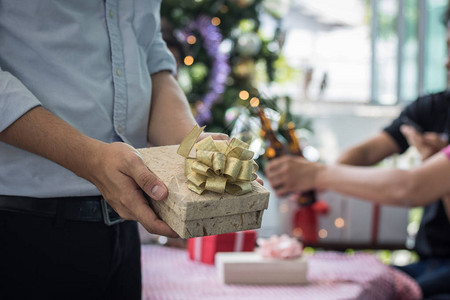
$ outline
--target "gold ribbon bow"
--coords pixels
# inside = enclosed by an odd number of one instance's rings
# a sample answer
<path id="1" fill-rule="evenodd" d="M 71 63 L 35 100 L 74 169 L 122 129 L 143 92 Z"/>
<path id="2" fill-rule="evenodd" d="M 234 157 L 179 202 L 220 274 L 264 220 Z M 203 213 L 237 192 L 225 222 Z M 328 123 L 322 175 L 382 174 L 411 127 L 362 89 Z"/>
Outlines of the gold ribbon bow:
<path id="1" fill-rule="evenodd" d="M 197 143 L 196 142 L 205 127 L 200 128 L 196 125 L 179 146 L 177 153 L 186 158 L 185 169 L 185 174 L 189 182 L 187 188 L 201 195 L 206 189 L 218 193 L 222 193 L 226 192 L 234 195 L 241 195 L 252 191 L 251 181 L 257 178 L 256 172 L 259 166 L 254 162 L 253 157 L 254 153 L 248 149 L 249 145 L 235 138 L 230 141 L 215 141 L 210 136 Z M 196 145 L 196 158 L 188 157 L 194 145 Z"/>

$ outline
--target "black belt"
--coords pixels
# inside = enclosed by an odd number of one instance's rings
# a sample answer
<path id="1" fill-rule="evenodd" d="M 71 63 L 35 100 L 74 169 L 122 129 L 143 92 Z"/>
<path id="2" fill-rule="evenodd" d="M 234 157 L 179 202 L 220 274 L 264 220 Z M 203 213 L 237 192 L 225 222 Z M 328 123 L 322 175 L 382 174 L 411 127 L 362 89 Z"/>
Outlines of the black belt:
<path id="1" fill-rule="evenodd" d="M 109 226 L 124 221 L 101 196 L 81 197 L 42 198 L 38 198 L 15 196 L 4 196 L 0 195 L 0 210 L 21 213 L 25 213 L 42 216 L 51 217 L 61 217 L 67 220 L 94 222 L 102 221 Z"/>

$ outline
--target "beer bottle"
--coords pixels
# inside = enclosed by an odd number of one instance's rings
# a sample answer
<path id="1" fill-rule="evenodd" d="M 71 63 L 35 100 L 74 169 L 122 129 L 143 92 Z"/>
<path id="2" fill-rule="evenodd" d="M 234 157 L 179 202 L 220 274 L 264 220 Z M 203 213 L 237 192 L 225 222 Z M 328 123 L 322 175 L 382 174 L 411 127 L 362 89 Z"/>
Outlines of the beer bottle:
<path id="1" fill-rule="evenodd" d="M 304 157 L 295 131 L 295 125 L 292 121 L 287 124 L 286 134 L 286 138 L 288 142 L 288 147 L 290 155 L 294 155 Z M 315 190 L 309 190 L 302 193 L 299 197 L 297 201 L 299 205 L 303 206 L 307 206 L 312 204 L 316 202 L 316 195 Z"/>
<path id="2" fill-rule="evenodd" d="M 265 141 L 266 146 L 266 150 L 264 156 L 269 160 L 282 156 L 284 153 L 283 145 L 277 138 L 271 126 L 271 121 L 266 117 L 263 106 L 259 106 L 258 110 L 258 114 L 261 122 L 261 136 Z"/>

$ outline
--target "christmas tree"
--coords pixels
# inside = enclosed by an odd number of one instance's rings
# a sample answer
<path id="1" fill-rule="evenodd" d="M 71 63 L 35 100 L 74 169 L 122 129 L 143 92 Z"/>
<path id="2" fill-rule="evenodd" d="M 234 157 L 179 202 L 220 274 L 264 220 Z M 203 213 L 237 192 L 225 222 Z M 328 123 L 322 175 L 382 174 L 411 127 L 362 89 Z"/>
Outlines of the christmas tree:
<path id="1" fill-rule="evenodd" d="M 258 88 L 258 84 L 264 83 L 268 85 L 276 79 L 277 75 L 275 65 L 280 56 L 280 51 L 283 41 L 283 34 L 280 29 L 280 17 L 288 10 L 289 0 L 218 0 L 214 1 L 200 0 L 188 0 L 182 1 L 164 0 L 161 9 L 164 38 L 178 59 L 179 65 L 178 79 L 190 102 L 197 120 L 202 125 L 208 125 L 208 131 L 217 131 L 230 134 L 233 122 L 244 109 L 251 113 L 252 108 L 262 104 L 278 111 L 276 100 L 280 97 L 264 93 Z M 270 20 L 271 26 L 264 31 L 260 20 L 262 16 Z"/>

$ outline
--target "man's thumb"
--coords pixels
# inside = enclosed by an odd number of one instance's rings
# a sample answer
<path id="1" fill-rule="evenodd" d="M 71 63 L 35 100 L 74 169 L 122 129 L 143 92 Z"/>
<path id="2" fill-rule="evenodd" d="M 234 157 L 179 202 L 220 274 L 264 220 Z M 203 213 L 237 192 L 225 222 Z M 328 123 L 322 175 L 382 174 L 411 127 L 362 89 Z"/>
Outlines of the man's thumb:
<path id="1" fill-rule="evenodd" d="M 152 186 L 149 194 L 146 190 L 146 192 L 150 197 L 156 200 L 162 200 L 166 198 L 168 194 L 168 191 L 166 187 L 162 182 L 158 180 L 157 183 Z"/>
<path id="2" fill-rule="evenodd" d="M 137 183 L 145 193 L 153 199 L 158 200 L 162 200 L 166 198 L 168 194 L 167 188 L 165 185 L 155 174 L 145 167 L 144 167 L 136 178 L 138 179 L 135 179 Z"/>

